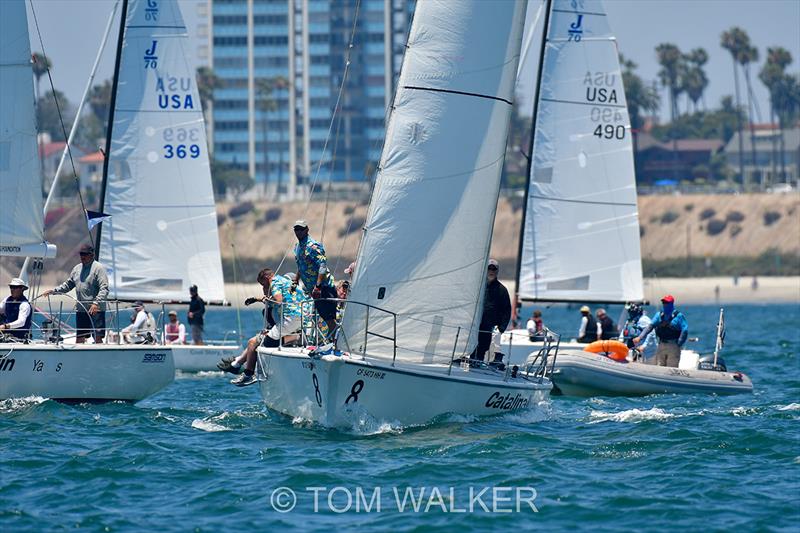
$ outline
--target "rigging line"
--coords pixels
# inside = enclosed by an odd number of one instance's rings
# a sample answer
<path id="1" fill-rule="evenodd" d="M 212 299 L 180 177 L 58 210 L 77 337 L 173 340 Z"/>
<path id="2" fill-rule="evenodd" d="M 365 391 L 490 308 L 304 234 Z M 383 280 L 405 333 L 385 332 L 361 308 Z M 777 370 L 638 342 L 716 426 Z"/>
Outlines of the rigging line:
<path id="1" fill-rule="evenodd" d="M 320 238 L 320 242 L 323 242 L 325 233 L 328 211 L 330 202 L 333 177 L 333 174 L 335 170 L 335 164 L 341 127 L 343 119 L 341 111 L 338 115 L 337 124 L 334 139 L 331 159 L 331 163 L 329 169 L 328 187 L 326 192 L 325 205 L 323 212 L 323 218 Z"/>
<path id="2" fill-rule="evenodd" d="M 351 55 L 354 44 L 354 40 L 360 8 L 361 0 L 357 0 L 354 14 L 354 18 L 349 41 L 345 56 L 345 66 L 338 92 L 334 108 L 334 116 L 332 116 L 321 154 L 309 191 L 308 197 L 304 206 L 302 218 L 306 218 L 315 189 L 319 181 L 319 177 L 333 129 L 337 119 L 336 113 L 339 109 L 349 72 L 351 63 Z M 294 249 L 294 244 L 290 244 L 284 253 L 275 271 L 279 272 L 289 253 L 289 251 Z M 331 161 L 332 168 L 336 161 Z"/>
<path id="3" fill-rule="evenodd" d="M 33 0 L 29 0 L 30 5 L 42 53 L 51 89 L 56 108 L 59 121 L 64 139 L 68 140 L 68 136 L 64 122 L 63 117 L 54 85 L 50 68 L 47 64 L 47 56 L 33 3 Z M 80 190 L 80 183 L 69 143 L 65 143 L 77 188 L 82 210 L 85 216 L 87 212 L 82 194 Z M 90 243 L 94 246 L 94 242 L 91 233 L 88 229 L 87 224 L 87 232 L 89 236 Z"/>

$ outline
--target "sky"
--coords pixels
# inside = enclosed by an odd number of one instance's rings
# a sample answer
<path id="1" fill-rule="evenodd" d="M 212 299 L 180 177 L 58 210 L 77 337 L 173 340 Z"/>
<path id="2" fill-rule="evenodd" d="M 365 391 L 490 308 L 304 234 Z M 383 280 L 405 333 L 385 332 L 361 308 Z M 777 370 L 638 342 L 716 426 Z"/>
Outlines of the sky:
<path id="1" fill-rule="evenodd" d="M 757 78 L 758 71 L 765 60 L 767 47 L 779 45 L 789 50 L 794 59 L 788 70 L 800 73 L 800 0 L 605 0 L 605 5 L 611 26 L 617 37 L 620 51 L 639 65 L 638 74 L 647 81 L 656 80 L 659 68 L 654 49 L 659 43 L 672 42 L 685 51 L 698 47 L 705 48 L 710 57 L 705 69 L 710 82 L 705 94 L 705 99 L 709 107 L 717 107 L 722 96 L 733 94 L 733 71 L 731 56 L 719 46 L 721 32 L 738 25 L 746 30 L 760 54 L 758 65 L 753 70 L 754 87 L 764 122 L 768 119 L 768 93 Z M 63 91 L 72 102 L 77 104 L 88 78 L 114 0 L 32 0 L 42 33 L 45 48 L 54 65 L 52 72 L 57 89 Z M 198 25 L 204 21 L 197 11 L 206 0 L 179 0 L 193 43 L 197 46 L 206 41 L 198 36 Z M 532 84 L 525 81 L 535 78 L 535 64 L 539 54 L 532 53 L 524 68 L 519 92 L 523 98 L 532 91 Z M 115 28 L 112 32 L 112 44 L 106 49 L 97 80 L 110 78 L 113 70 L 113 42 L 117 33 Z M 33 50 L 41 50 L 35 30 L 29 7 L 29 21 Z M 533 20 L 542 0 L 529 0 L 528 23 Z M 664 90 L 661 116 L 666 117 L 669 109 Z M 532 105 L 523 105 L 522 109 L 530 109 Z"/>

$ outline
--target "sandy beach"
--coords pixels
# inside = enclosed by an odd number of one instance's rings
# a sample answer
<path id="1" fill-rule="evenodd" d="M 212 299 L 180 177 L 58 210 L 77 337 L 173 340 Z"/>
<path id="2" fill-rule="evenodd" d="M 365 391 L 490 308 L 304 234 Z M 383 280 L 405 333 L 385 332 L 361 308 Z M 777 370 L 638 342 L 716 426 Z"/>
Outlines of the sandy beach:
<path id="1" fill-rule="evenodd" d="M 757 288 L 752 288 L 753 277 L 740 277 L 736 285 L 732 277 L 680 278 L 647 278 L 644 283 L 645 297 L 649 302 L 657 302 L 664 294 L 672 294 L 678 302 L 690 304 L 766 303 L 776 302 L 800 304 L 800 275 L 790 277 L 757 277 Z M 256 284 L 238 284 L 226 283 L 226 298 L 234 305 L 240 305 L 247 296 L 261 294 L 261 287 Z M 513 280 L 501 280 L 512 294 L 514 286 Z M 719 287 L 718 295 L 714 294 Z"/>

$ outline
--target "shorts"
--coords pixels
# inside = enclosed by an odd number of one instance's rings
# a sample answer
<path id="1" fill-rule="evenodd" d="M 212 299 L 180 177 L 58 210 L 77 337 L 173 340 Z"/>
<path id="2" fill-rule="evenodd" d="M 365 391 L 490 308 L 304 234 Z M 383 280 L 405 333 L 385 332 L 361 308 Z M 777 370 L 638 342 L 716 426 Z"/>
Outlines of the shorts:
<path id="1" fill-rule="evenodd" d="M 86 337 L 96 334 L 102 337 L 106 336 L 105 335 L 106 324 L 104 311 L 99 311 L 94 315 L 90 315 L 85 311 L 77 311 L 76 316 L 76 336 L 79 338 Z"/>
<path id="2" fill-rule="evenodd" d="M 322 301 L 318 299 L 315 299 L 315 307 L 320 317 L 327 322 L 335 320 L 337 309 L 337 301 L 333 300 Z M 335 287 L 327 285 L 320 288 L 321 289 L 320 299 L 330 298 L 334 299 L 338 298 Z"/>
<path id="3" fill-rule="evenodd" d="M 279 340 L 280 336 L 285 336 L 297 332 L 301 326 L 301 321 L 299 316 L 286 316 L 283 320 L 283 324 L 280 328 L 278 324 L 273 325 L 271 329 L 267 332 L 267 336 L 274 340 Z"/>
<path id="4" fill-rule="evenodd" d="M 193 324 L 191 324 L 191 335 L 193 340 L 196 339 L 202 339 L 203 329 L 203 325 Z"/>

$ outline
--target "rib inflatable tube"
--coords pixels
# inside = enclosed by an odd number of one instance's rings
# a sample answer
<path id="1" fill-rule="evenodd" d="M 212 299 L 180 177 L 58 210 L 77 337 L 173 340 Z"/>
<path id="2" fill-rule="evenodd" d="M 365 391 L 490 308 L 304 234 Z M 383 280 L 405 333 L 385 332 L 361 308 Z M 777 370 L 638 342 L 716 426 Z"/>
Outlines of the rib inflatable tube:
<path id="1" fill-rule="evenodd" d="M 626 361 L 629 350 L 626 344 L 615 340 L 600 340 L 588 344 L 583 350 L 589 352 L 599 354 L 601 353 L 616 361 Z"/>

